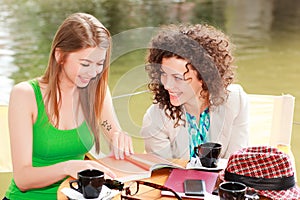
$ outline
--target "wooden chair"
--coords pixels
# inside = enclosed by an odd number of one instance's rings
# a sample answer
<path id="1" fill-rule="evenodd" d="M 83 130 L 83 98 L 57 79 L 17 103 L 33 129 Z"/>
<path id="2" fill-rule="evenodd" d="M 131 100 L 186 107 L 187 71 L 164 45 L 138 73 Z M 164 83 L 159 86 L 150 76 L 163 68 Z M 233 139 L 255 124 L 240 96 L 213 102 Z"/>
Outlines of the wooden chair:
<path id="1" fill-rule="evenodd" d="M 250 117 L 249 115 L 250 131 L 250 145 L 270 145 L 276 147 L 280 145 L 290 146 L 292 131 L 294 111 L 295 96 L 294 98 L 292 95 L 283 95 L 277 96 L 269 95 L 265 95 L 249 94 L 249 109 Z"/>

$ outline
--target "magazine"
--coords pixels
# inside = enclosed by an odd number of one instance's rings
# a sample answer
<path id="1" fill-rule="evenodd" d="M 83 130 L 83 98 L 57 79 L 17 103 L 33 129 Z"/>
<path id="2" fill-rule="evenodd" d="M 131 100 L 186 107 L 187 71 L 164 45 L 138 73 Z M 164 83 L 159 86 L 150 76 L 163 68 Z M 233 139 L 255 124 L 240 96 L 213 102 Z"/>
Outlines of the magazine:
<path id="1" fill-rule="evenodd" d="M 212 195 L 218 176 L 218 172 L 207 171 L 192 169 L 173 169 L 164 185 L 165 186 L 169 188 L 174 190 L 179 196 L 184 197 L 202 199 L 214 199 L 216 195 Z M 203 198 L 203 196 L 189 196 L 185 194 L 184 189 L 184 181 L 188 179 L 199 180 L 203 180 L 205 183 L 205 188 L 206 191 Z M 172 193 L 168 191 L 162 191 L 161 193 L 162 195 L 173 196 L 173 193 Z"/>

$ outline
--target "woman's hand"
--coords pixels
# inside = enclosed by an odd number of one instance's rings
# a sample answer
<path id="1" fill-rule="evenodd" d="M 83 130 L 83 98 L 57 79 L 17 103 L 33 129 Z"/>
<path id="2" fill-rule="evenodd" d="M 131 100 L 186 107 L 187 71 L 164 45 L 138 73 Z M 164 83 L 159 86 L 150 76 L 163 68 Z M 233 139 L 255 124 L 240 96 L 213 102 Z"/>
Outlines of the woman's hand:
<path id="1" fill-rule="evenodd" d="M 129 155 L 134 153 L 132 142 L 132 138 L 126 132 L 122 131 L 115 131 L 117 132 L 113 132 L 111 138 L 111 146 L 112 152 L 110 153 L 114 155 L 116 159 L 124 159 L 124 153 L 125 155 L 125 156 L 129 156 Z"/>
<path id="2" fill-rule="evenodd" d="M 74 178 L 77 178 L 77 173 L 80 171 L 88 169 L 97 169 L 105 173 L 105 178 L 112 178 L 112 179 L 116 178 L 116 175 L 108 168 L 101 164 L 96 161 L 92 160 L 69 160 L 71 161 L 66 161 L 66 165 L 64 169 L 65 173 L 70 176 Z"/>

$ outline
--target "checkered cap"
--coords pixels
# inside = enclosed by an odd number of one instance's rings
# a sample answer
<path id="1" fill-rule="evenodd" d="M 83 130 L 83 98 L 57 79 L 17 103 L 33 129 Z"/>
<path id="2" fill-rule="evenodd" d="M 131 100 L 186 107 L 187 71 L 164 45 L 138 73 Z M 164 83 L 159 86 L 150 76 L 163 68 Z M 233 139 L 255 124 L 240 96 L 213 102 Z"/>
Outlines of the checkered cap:
<path id="1" fill-rule="evenodd" d="M 257 192 L 259 195 L 267 197 L 273 199 L 300 199 L 300 190 L 294 183 L 294 170 L 290 159 L 288 155 L 282 152 L 275 148 L 266 146 L 258 146 L 252 147 L 244 148 L 232 154 L 229 159 L 226 169 L 221 174 L 221 179 L 228 181 L 237 181 L 242 182 L 248 186 L 250 190 Z M 262 185 L 265 180 L 267 183 L 265 183 L 268 187 L 268 180 L 271 181 L 269 185 L 273 185 L 273 187 L 288 187 L 283 190 L 281 188 L 280 190 L 276 189 L 268 190 L 262 189 Z M 276 179 L 275 183 L 271 182 Z M 288 183 L 284 181 L 288 179 Z M 260 185 L 259 179 L 262 183 Z M 251 182 L 251 187 L 249 186 Z M 250 180 L 248 183 L 248 179 Z"/>

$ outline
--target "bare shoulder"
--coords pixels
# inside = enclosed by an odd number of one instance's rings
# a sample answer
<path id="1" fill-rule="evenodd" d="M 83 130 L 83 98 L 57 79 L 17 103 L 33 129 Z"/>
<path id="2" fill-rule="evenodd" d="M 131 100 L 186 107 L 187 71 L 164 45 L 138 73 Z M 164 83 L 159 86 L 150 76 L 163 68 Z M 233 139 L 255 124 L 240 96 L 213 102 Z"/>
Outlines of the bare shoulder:
<path id="1" fill-rule="evenodd" d="M 17 84 L 12 88 L 12 89 L 11 93 L 17 96 L 22 95 L 26 95 L 26 96 L 31 94 L 35 94 L 34 93 L 32 86 L 27 82 L 21 82 Z"/>
<path id="2" fill-rule="evenodd" d="M 20 82 L 13 87 L 10 96 L 10 104 L 20 103 L 20 104 L 28 106 L 31 105 L 35 105 L 35 96 L 34 91 L 32 87 L 29 83 L 30 82 Z"/>

